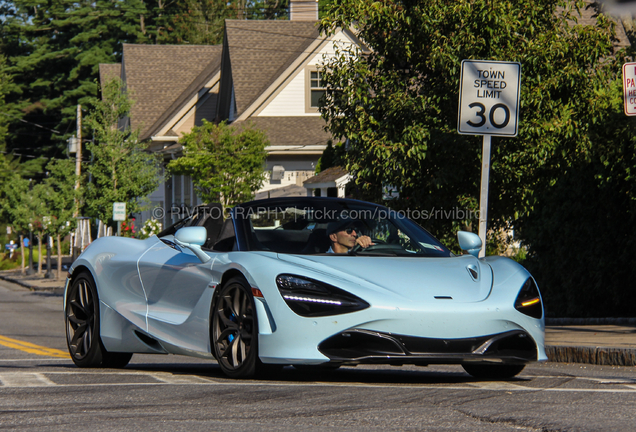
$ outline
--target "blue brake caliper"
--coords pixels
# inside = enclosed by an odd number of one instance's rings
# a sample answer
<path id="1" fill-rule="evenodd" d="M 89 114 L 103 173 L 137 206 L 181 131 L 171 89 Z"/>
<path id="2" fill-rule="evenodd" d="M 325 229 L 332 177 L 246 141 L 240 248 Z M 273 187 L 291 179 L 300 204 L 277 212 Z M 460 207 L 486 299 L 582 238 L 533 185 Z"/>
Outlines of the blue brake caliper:
<path id="1" fill-rule="evenodd" d="M 228 336 L 228 341 L 231 343 L 235 338 L 236 337 L 232 334 L 231 334 L 229 335 Z M 230 320 L 234 322 L 237 322 L 236 317 L 234 313 L 232 313 L 230 317 Z"/>

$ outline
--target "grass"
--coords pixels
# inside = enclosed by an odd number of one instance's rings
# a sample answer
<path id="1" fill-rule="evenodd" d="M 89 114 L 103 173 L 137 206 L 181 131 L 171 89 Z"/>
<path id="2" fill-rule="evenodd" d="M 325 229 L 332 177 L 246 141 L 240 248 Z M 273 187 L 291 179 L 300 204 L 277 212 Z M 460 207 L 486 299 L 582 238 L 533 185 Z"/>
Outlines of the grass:
<path id="1" fill-rule="evenodd" d="M 20 269 L 21 265 L 21 255 L 19 250 L 14 253 L 12 258 L 9 258 L 9 253 L 4 253 L 0 254 L 0 270 L 5 270 Z M 37 267 L 38 258 L 39 254 L 37 248 L 33 248 L 33 264 Z M 25 250 L 25 263 L 28 267 L 29 255 L 28 250 Z"/>

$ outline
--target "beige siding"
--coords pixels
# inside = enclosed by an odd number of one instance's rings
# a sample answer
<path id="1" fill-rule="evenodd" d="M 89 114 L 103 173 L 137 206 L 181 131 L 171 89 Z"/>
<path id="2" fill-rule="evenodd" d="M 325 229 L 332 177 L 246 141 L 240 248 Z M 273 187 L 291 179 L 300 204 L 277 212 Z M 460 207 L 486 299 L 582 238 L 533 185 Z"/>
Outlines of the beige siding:
<path id="1" fill-rule="evenodd" d="M 329 42 L 323 47 L 319 53 L 310 60 L 309 64 L 310 66 L 319 65 L 323 63 L 323 56 L 330 57 L 334 57 L 335 51 L 334 44 L 338 44 L 340 49 L 350 48 L 353 45 L 357 45 L 342 31 L 340 31 L 334 35 L 331 42 Z"/>
<path id="2" fill-rule="evenodd" d="M 319 114 L 305 112 L 305 72 L 302 68 L 291 81 L 287 85 L 261 112 L 258 116 L 268 117 L 277 116 L 275 117 L 286 116 L 304 116 L 306 115 L 315 116 Z"/>
<path id="3" fill-rule="evenodd" d="M 195 109 L 191 109 L 186 115 L 183 120 L 179 122 L 179 127 L 174 131 L 180 136 L 184 134 L 189 133 L 195 124 Z"/>

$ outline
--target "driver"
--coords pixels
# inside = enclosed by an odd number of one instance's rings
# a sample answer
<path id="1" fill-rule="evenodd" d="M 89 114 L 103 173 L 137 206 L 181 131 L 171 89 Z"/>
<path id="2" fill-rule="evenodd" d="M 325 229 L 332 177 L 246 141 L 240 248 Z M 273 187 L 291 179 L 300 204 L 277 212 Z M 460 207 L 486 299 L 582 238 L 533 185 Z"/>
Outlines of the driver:
<path id="1" fill-rule="evenodd" d="M 348 219 L 344 219 L 339 221 L 330 222 L 327 228 L 327 235 L 331 242 L 331 246 L 327 252 L 328 253 L 348 253 L 356 244 L 363 248 L 366 248 L 374 244 L 369 236 L 364 235 L 360 236 L 361 231 L 359 227 L 356 227 L 355 221 Z"/>

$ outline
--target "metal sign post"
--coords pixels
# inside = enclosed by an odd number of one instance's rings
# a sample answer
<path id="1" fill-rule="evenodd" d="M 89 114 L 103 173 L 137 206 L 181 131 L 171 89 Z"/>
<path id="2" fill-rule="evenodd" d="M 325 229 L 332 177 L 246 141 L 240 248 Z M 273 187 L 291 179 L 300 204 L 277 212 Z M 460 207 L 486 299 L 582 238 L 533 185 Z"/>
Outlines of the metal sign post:
<path id="1" fill-rule="evenodd" d="M 483 135 L 482 154 L 482 169 L 481 176 L 480 199 L 479 222 L 479 233 L 482 243 L 482 248 L 479 254 L 480 258 L 485 256 L 486 244 L 487 219 L 488 205 L 488 192 L 489 176 L 491 153 L 491 135 Z"/>
<path id="2" fill-rule="evenodd" d="M 521 65 L 516 62 L 507 62 L 476 60 L 463 60 L 460 81 L 460 92 L 458 122 L 458 133 L 483 136 L 482 171 L 481 177 L 480 200 L 479 235 L 482 241 L 482 248 L 479 255 L 480 258 L 485 256 L 486 244 L 489 176 L 491 153 L 491 136 L 516 136 L 518 131 L 519 91 L 520 87 Z"/>

